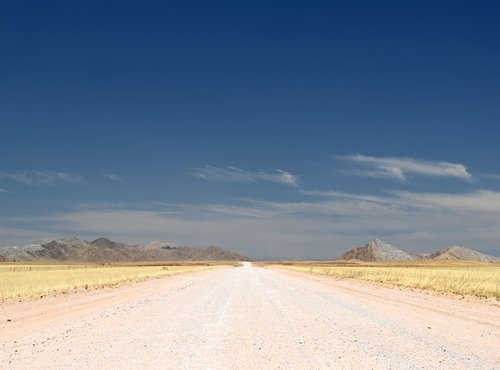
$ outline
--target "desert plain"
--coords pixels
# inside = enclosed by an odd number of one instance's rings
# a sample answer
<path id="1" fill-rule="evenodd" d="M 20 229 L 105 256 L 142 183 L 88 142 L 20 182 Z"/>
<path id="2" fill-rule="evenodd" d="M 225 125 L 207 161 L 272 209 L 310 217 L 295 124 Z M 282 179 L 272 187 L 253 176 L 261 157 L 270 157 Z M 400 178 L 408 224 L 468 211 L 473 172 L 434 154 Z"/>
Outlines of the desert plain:
<path id="1" fill-rule="evenodd" d="M 194 369 L 321 369 L 495 369 L 500 367 L 500 308 L 498 299 L 436 292 L 395 286 L 369 281 L 318 274 L 282 266 L 246 262 L 239 265 L 212 266 L 194 271 L 120 284 L 103 285 L 99 288 L 65 290 L 35 298 L 9 298 L 0 303 L 0 369 L 49 369 L 134 369 L 157 368 Z"/>

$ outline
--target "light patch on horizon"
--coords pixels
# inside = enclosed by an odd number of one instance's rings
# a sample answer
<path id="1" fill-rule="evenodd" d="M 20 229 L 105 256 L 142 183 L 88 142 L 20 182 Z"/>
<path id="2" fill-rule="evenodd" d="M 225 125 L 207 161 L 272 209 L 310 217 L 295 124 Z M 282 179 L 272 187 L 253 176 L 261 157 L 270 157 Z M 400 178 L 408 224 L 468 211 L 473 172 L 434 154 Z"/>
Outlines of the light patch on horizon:
<path id="1" fill-rule="evenodd" d="M 385 178 L 390 178 L 402 181 L 407 181 L 409 175 L 413 175 L 433 177 L 449 177 L 467 181 L 472 181 L 473 177 L 464 164 L 454 163 L 439 161 L 424 161 L 411 158 L 401 157 L 379 157 L 367 156 L 360 154 L 351 154 L 336 157 L 341 160 L 362 167 L 360 168 L 352 168 L 347 171 L 348 173 L 359 176 Z"/>
<path id="2" fill-rule="evenodd" d="M 0 179 L 3 179 L 15 182 L 21 184 L 36 187 L 51 187 L 69 184 L 78 184 L 82 182 L 83 178 L 81 175 L 55 171 L 18 171 L 14 172 L 0 172 Z"/>
<path id="3" fill-rule="evenodd" d="M 289 186 L 298 187 L 298 177 L 289 172 L 278 169 L 273 172 L 255 171 L 247 171 L 234 167 L 226 167 L 224 168 L 207 165 L 207 166 L 193 169 L 192 175 L 203 180 L 207 180 L 225 182 L 241 182 L 245 183 L 264 181 L 276 183 Z"/>

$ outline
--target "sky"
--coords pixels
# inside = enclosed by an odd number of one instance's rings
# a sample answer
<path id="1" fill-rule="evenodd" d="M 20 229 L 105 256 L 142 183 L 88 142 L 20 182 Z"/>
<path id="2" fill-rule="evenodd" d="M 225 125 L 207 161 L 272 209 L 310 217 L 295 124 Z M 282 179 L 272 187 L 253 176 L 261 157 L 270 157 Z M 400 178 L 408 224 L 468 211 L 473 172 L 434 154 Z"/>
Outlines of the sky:
<path id="1" fill-rule="evenodd" d="M 145 243 L 157 239 L 201 247 L 216 245 L 256 258 L 318 259 L 339 257 L 344 251 L 378 238 L 411 252 L 427 252 L 461 244 L 500 257 L 500 5 L 493 1 L 409 1 L 278 1 L 228 2 L 213 1 L 1 2 L 0 11 L 0 245 L 18 245 L 49 237 L 74 236 L 90 239 L 105 236 L 125 243 Z"/>

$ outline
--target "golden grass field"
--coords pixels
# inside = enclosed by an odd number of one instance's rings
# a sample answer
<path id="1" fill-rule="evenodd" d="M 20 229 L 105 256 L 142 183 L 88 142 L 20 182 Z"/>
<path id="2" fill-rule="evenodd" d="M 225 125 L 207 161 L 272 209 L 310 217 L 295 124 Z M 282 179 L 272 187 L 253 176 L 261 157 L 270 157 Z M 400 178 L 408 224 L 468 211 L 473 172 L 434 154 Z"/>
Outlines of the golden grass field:
<path id="1" fill-rule="evenodd" d="M 135 264 L 130 263 L 117 265 L 109 264 L 104 265 L 94 264 L 53 264 L 31 263 L 0 263 L 0 300 L 22 297 L 38 297 L 53 293 L 82 288 L 89 288 L 111 286 L 126 282 L 140 281 L 150 278 L 158 278 L 186 272 L 209 269 L 224 266 L 234 266 L 234 263 L 193 262 L 164 264 L 156 262 L 147 262 L 142 264 Z"/>
<path id="2" fill-rule="evenodd" d="M 487 263 L 460 261 L 410 261 L 406 262 L 399 261 L 395 262 L 368 262 L 364 263 L 336 262 L 280 262 L 267 265 L 309 273 L 333 276 L 341 278 L 351 278 L 389 284 L 406 287 L 430 290 L 440 292 L 500 299 L 500 263 Z"/>

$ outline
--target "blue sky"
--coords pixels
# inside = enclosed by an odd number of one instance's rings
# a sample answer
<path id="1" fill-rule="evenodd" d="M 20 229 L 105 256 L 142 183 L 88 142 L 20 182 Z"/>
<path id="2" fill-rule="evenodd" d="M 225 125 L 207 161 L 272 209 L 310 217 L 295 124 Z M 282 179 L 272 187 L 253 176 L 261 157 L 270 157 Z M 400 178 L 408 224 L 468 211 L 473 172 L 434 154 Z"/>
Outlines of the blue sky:
<path id="1" fill-rule="evenodd" d="M 500 25 L 500 7 L 496 2 L 468 1 L 298 2 L 108 2 L 19 2 L 0 5 L 0 151 L 0 245 L 21 244 L 45 237 L 69 235 L 91 238 L 104 235 L 130 244 L 162 239 L 198 246 L 217 245 L 261 258 L 337 258 L 343 251 L 378 237 L 410 251 L 430 251 L 458 243 L 500 256 Z"/>

